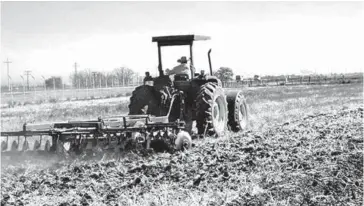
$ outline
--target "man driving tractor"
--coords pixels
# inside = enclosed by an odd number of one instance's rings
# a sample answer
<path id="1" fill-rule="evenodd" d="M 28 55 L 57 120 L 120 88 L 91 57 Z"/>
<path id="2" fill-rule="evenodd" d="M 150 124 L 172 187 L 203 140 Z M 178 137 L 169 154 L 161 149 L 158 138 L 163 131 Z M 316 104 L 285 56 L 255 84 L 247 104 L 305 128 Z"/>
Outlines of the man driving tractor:
<path id="1" fill-rule="evenodd" d="M 181 58 L 176 61 L 180 63 L 180 64 L 175 67 L 170 71 L 169 70 L 169 75 L 180 74 L 187 74 L 189 78 L 191 78 L 190 75 L 191 75 L 190 70 L 191 69 L 187 66 L 188 60 L 186 57 L 187 56 L 182 56 Z"/>

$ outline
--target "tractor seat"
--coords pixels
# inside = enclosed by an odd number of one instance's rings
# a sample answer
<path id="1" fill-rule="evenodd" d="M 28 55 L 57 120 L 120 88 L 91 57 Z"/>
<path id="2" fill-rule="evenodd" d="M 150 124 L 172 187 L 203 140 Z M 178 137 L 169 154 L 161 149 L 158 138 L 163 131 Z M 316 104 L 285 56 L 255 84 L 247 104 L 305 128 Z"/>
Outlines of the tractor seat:
<path id="1" fill-rule="evenodd" d="M 179 90 L 186 92 L 190 89 L 191 85 L 191 83 L 188 75 L 186 74 L 176 74 L 174 77 L 174 87 Z"/>
<path id="2" fill-rule="evenodd" d="M 188 81 L 189 79 L 189 75 L 187 74 L 175 74 L 174 79 L 174 81 Z"/>

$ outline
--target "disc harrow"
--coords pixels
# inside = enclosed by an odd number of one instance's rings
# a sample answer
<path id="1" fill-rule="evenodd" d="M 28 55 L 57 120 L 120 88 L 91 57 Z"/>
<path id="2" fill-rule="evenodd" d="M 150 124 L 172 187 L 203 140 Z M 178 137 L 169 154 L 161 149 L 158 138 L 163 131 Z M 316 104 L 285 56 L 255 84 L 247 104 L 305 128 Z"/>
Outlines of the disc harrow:
<path id="1" fill-rule="evenodd" d="M 185 122 L 181 121 L 183 112 L 181 108 L 180 118 L 173 122 L 169 122 L 169 118 L 173 103 L 177 96 L 183 97 L 183 92 L 178 92 L 172 95 L 168 113 L 164 116 L 152 116 L 147 114 L 135 115 L 122 115 L 83 121 L 72 121 L 56 123 L 38 124 L 24 124 L 22 131 L 1 132 L 2 143 L 1 144 L 1 155 L 5 156 L 18 154 L 23 155 L 28 155 L 32 153 L 50 155 L 50 154 L 67 155 L 94 154 L 92 155 L 102 154 L 107 151 L 118 152 L 136 149 L 149 149 L 153 148 L 159 150 L 188 149 L 191 145 L 191 138 L 189 134 L 183 131 L 185 128 Z"/>
<path id="2" fill-rule="evenodd" d="M 23 131 L 1 132 L 2 141 L 1 146 L 1 152 L 2 156 L 20 154 L 27 155 L 31 153 L 42 154 L 62 154 L 67 155 L 71 154 L 78 155 L 88 153 L 96 154 L 108 151 L 113 151 L 117 152 L 141 148 L 148 149 L 164 145 L 166 150 L 177 149 L 175 143 L 180 142 L 177 138 L 183 134 L 181 138 L 186 139 L 191 139 L 186 132 L 182 132 L 185 126 L 183 121 L 168 122 L 168 116 L 156 117 L 148 115 L 128 115 L 124 116 L 117 116 L 87 121 L 71 121 L 59 123 L 43 124 L 23 124 Z M 190 142 L 186 142 L 186 147 L 190 146 Z M 179 150 L 181 145 L 178 145 Z"/>

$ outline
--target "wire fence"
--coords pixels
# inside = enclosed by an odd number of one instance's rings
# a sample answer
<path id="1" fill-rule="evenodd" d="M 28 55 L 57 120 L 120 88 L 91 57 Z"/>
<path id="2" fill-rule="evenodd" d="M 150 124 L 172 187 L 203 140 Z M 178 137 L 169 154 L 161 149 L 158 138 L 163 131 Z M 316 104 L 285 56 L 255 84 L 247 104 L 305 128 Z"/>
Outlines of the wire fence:
<path id="1" fill-rule="evenodd" d="M 287 86 L 292 85 L 290 86 L 297 85 L 317 85 L 338 84 L 359 83 L 363 83 L 363 76 L 355 75 L 357 76 L 335 76 L 331 77 L 327 76 L 302 76 L 294 77 L 272 78 L 267 78 L 257 79 L 251 78 L 240 81 L 233 81 L 223 82 L 223 87 L 228 88 L 235 88 L 247 86 L 249 87 L 270 86 L 282 86 L 286 85 Z"/>
<path id="2" fill-rule="evenodd" d="M 138 82 L 125 86 L 108 87 L 78 88 L 73 88 L 63 85 L 63 88 L 59 89 L 51 88 L 47 88 L 43 86 L 38 86 L 30 87 L 29 90 L 21 86 L 12 88 L 10 92 L 1 92 L 1 107 L 11 107 L 19 105 L 35 104 L 39 104 L 47 102 L 55 102 L 79 100 L 84 100 L 108 98 L 127 96 L 130 96 L 135 87 L 142 84 L 142 82 Z M 222 82 L 224 88 L 233 88 L 256 87 L 273 86 L 308 85 L 317 85 L 338 84 L 359 83 L 363 83 L 363 76 L 347 77 L 346 78 L 340 77 L 330 77 L 310 76 L 306 77 L 302 76 L 303 77 L 287 78 L 253 79 L 247 79 L 240 81 L 230 81 Z"/>
<path id="3" fill-rule="evenodd" d="M 1 106 L 6 107 L 20 105 L 35 104 L 39 104 L 47 102 L 59 102 L 63 101 L 84 100 L 94 99 L 107 98 L 126 96 L 130 96 L 132 91 L 136 88 L 133 86 L 129 86 L 127 87 L 119 87 L 97 88 L 71 89 L 57 89 L 53 90 L 51 89 L 47 90 L 43 90 L 39 87 L 35 89 L 28 91 L 17 91 L 11 92 L 1 93 Z"/>

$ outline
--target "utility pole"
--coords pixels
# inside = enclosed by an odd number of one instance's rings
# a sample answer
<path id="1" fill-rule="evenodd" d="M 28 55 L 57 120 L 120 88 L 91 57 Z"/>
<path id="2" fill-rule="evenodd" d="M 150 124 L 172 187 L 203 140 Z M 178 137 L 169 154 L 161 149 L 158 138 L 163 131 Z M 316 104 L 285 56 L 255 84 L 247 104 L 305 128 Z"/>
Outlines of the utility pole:
<path id="1" fill-rule="evenodd" d="M 89 78 L 87 76 L 86 81 L 86 100 L 88 97 L 88 80 Z"/>
<path id="2" fill-rule="evenodd" d="M 96 83 L 95 79 L 96 75 L 97 72 L 92 72 L 93 76 L 93 95 L 95 98 L 95 91 L 96 87 L 95 83 Z"/>
<path id="3" fill-rule="evenodd" d="M 95 78 L 96 72 L 92 72 L 92 85 L 94 89 L 95 87 Z"/>
<path id="4" fill-rule="evenodd" d="M 107 82 L 108 80 L 108 74 L 105 74 L 105 88 L 109 87 L 108 86 Z"/>
<path id="5" fill-rule="evenodd" d="M 109 91 L 107 87 L 107 83 L 108 79 L 107 77 L 108 75 L 104 72 L 105 86 L 105 91 L 106 95 L 108 95 L 108 91 Z"/>
<path id="6" fill-rule="evenodd" d="M 78 94 L 80 91 L 80 81 L 78 81 L 78 92 L 76 93 L 77 95 L 78 98 Z"/>
<path id="7" fill-rule="evenodd" d="M 74 76 L 75 80 L 75 87 L 77 84 L 78 77 L 77 73 L 77 69 L 78 65 L 75 61 L 74 65 L 75 71 L 75 78 Z"/>
<path id="8" fill-rule="evenodd" d="M 42 77 L 44 81 L 44 93 L 47 99 L 47 94 L 46 85 L 46 81 L 44 76 L 42 74 L 41 78 Z"/>
<path id="9" fill-rule="evenodd" d="M 46 81 L 44 76 L 42 74 L 41 78 L 42 77 L 44 81 L 44 90 L 46 93 Z"/>
<path id="10" fill-rule="evenodd" d="M 99 87 L 101 90 L 102 80 L 102 74 L 100 72 L 98 76 L 99 76 Z"/>
<path id="11" fill-rule="evenodd" d="M 64 88 L 65 90 L 64 85 L 65 85 L 63 81 L 63 79 L 61 79 L 62 87 L 62 101 L 64 98 Z"/>
<path id="12" fill-rule="evenodd" d="M 8 58 L 7 59 L 4 63 L 7 64 L 7 69 L 8 83 L 8 89 L 10 92 L 10 83 L 9 68 L 9 64 L 13 62 L 10 62 Z"/>
<path id="13" fill-rule="evenodd" d="M 34 81 L 33 88 L 34 86 L 34 100 L 36 100 L 36 82 L 34 76 L 30 74 L 31 78 L 32 77 Z"/>
<path id="14" fill-rule="evenodd" d="M 21 74 L 20 77 L 21 77 L 23 81 L 22 80 L 23 88 L 23 104 L 25 101 L 25 87 L 24 78 Z"/>
<path id="15" fill-rule="evenodd" d="M 27 89 L 29 92 L 29 75 L 31 75 L 31 71 L 30 70 L 26 70 L 25 73 L 25 74 L 27 77 Z"/>
<path id="16" fill-rule="evenodd" d="M 122 84 L 124 88 L 125 85 L 125 78 L 124 71 L 124 67 L 121 68 L 122 78 Z"/>
<path id="17" fill-rule="evenodd" d="M 55 84 L 56 86 L 55 81 L 55 77 L 53 75 L 52 79 L 53 77 L 53 86 L 55 98 L 54 96 L 55 100 L 56 98 L 56 93 L 55 89 L 56 91 Z"/>
<path id="18" fill-rule="evenodd" d="M 10 87 L 11 97 L 11 107 L 15 106 L 14 105 L 14 103 L 13 99 L 14 99 L 13 95 L 12 84 L 8 84 L 10 85 L 9 89 Z M 11 77 L 9 75 L 8 78 L 12 81 Z"/>

